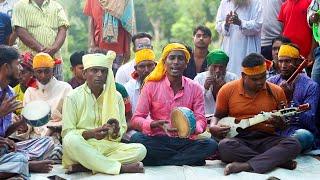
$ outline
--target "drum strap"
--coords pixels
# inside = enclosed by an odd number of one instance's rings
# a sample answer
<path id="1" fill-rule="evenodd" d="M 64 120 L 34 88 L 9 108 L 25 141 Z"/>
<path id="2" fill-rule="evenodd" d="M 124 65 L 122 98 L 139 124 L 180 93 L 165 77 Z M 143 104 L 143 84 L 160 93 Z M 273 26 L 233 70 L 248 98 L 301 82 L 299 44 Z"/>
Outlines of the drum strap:
<path id="1" fill-rule="evenodd" d="M 280 106 L 279 108 L 280 104 L 272 91 L 268 83 L 266 83 L 266 87 L 268 94 L 272 96 L 273 99 L 276 103 L 278 110 L 280 108 Z"/>

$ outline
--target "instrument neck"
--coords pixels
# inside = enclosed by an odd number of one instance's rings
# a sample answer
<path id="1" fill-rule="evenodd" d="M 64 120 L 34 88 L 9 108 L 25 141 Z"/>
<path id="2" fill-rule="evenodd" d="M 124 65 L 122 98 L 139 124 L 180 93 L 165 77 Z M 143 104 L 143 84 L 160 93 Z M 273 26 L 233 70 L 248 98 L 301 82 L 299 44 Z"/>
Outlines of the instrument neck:
<path id="1" fill-rule="evenodd" d="M 263 122 L 268 120 L 273 116 L 282 116 L 280 112 L 261 112 L 263 113 L 254 116 L 254 117 L 246 119 L 249 121 L 250 126 L 252 126 Z"/>

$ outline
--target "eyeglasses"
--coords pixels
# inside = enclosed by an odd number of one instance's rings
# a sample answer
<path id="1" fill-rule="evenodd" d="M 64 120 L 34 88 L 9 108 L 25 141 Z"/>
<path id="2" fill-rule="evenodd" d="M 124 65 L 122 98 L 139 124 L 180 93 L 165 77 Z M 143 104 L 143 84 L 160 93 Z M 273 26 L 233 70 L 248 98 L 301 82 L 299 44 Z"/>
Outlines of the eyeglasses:
<path id="1" fill-rule="evenodd" d="M 152 49 L 152 45 L 150 44 L 137 44 L 136 49 Z"/>

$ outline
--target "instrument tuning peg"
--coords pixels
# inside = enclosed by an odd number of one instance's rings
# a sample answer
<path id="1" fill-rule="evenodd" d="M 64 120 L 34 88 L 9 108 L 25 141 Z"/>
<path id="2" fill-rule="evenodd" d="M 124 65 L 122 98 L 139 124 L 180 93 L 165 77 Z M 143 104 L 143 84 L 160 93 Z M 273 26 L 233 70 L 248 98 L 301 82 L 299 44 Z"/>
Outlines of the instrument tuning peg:
<path id="1" fill-rule="evenodd" d="M 281 107 L 278 109 L 282 109 L 286 108 L 286 103 L 283 101 L 281 101 L 279 106 Z"/>
<path id="2" fill-rule="evenodd" d="M 290 106 L 291 108 L 294 107 L 294 101 L 290 101 Z"/>

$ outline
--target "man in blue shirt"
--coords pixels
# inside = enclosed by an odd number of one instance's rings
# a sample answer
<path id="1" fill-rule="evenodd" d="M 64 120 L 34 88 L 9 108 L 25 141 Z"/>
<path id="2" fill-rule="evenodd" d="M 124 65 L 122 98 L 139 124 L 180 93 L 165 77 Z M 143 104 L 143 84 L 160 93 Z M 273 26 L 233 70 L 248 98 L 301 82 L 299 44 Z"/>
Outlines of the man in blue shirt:
<path id="1" fill-rule="evenodd" d="M 8 45 L 9 43 L 10 33 L 11 35 L 12 31 L 11 20 L 9 16 L 3 13 L 0 13 L 0 44 L 3 44 Z"/>
<path id="2" fill-rule="evenodd" d="M 12 88 L 8 85 L 11 77 L 18 77 L 19 71 L 19 63 L 18 61 L 19 55 L 17 51 L 11 47 L 2 45 L 0 45 L 0 166 L 0 179 L 5 179 L 10 178 L 14 176 L 20 176 L 24 179 L 28 179 L 29 175 L 28 158 L 23 154 L 19 152 L 16 152 L 16 144 L 11 140 L 6 137 L 11 133 L 18 127 L 24 122 L 22 121 L 12 124 L 12 113 L 17 109 L 21 108 L 21 102 L 16 101 Z"/>
<path id="3" fill-rule="evenodd" d="M 291 84 L 286 82 L 292 75 L 301 63 L 302 59 L 300 58 L 300 54 L 299 49 L 296 45 L 292 44 L 283 44 L 280 48 L 278 55 L 278 63 L 280 71 L 280 74 L 271 77 L 267 80 L 280 86 L 285 92 L 288 104 L 294 106 L 298 106 L 302 104 L 309 103 L 312 109 L 302 113 L 296 117 L 290 119 L 288 128 L 283 131 L 279 132 L 282 136 L 291 136 L 297 138 L 302 146 L 302 150 L 305 151 L 313 148 L 320 147 L 319 131 L 316 125 L 317 123 L 316 112 L 317 110 L 320 93 L 319 85 L 310 78 L 304 73 L 298 74 Z"/>

